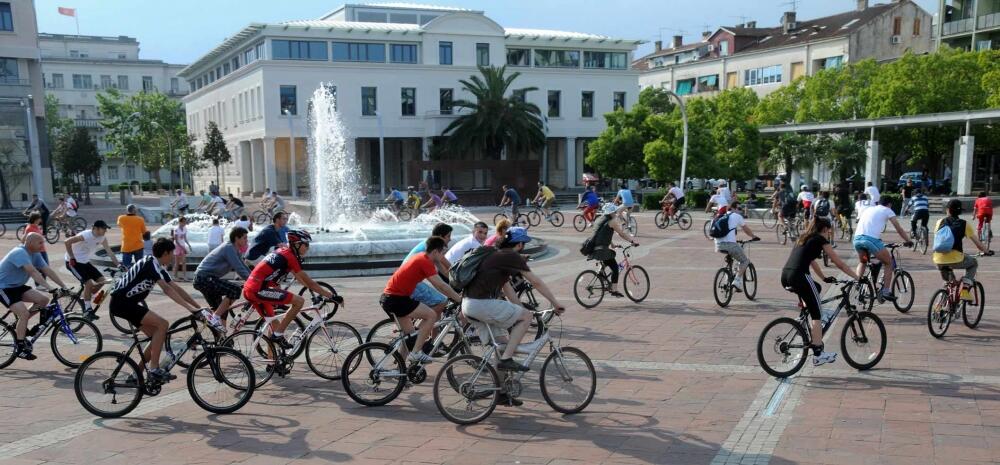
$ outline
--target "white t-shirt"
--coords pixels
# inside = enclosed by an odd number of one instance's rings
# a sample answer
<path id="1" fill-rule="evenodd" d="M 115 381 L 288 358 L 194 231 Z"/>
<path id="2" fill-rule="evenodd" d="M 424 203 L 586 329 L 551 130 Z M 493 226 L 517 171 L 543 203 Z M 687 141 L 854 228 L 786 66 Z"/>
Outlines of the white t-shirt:
<path id="1" fill-rule="evenodd" d="M 728 206 L 729 203 L 727 198 L 721 194 L 714 194 L 710 199 L 710 203 L 714 203 L 716 207 Z"/>
<path id="2" fill-rule="evenodd" d="M 105 236 L 99 237 L 93 234 L 92 230 L 89 229 L 82 232 L 78 235 L 84 239 L 71 245 L 74 257 L 78 263 L 88 263 L 95 251 L 102 247 Z M 64 260 L 68 262 L 71 258 L 67 252 L 64 256 Z"/>
<path id="3" fill-rule="evenodd" d="M 880 199 L 880 192 L 876 186 L 872 185 L 867 187 L 865 192 L 868 196 L 871 205 L 877 205 Z"/>
<path id="4" fill-rule="evenodd" d="M 250 220 L 237 220 L 233 222 L 234 226 L 234 227 L 238 227 L 249 230 L 251 224 Z"/>
<path id="5" fill-rule="evenodd" d="M 222 196 L 213 196 L 211 199 L 210 204 L 215 204 L 214 209 L 215 207 L 218 211 L 222 211 L 225 207 L 225 201 L 220 197 Z"/>
<path id="6" fill-rule="evenodd" d="M 176 204 L 178 208 L 183 207 L 188 205 L 188 201 L 186 196 L 183 192 L 181 194 L 177 196 L 177 199 Z"/>
<path id="7" fill-rule="evenodd" d="M 864 210 L 868 208 L 870 205 L 869 201 L 864 200 L 860 200 L 855 202 L 855 211 L 859 219 Z"/>
<path id="8" fill-rule="evenodd" d="M 465 254 L 469 250 L 475 249 L 482 245 L 479 241 L 476 240 L 474 236 L 470 234 L 469 236 L 455 244 L 446 252 L 445 257 L 449 262 L 453 264 Z"/>
<path id="9" fill-rule="evenodd" d="M 798 194 L 797 200 L 801 202 L 801 201 L 805 201 L 812 202 L 815 198 L 812 192 L 807 191 L 803 191 Z"/>
<path id="10" fill-rule="evenodd" d="M 729 213 L 728 226 L 730 230 L 728 234 L 723 238 L 719 238 L 715 239 L 716 244 L 727 242 L 732 243 L 736 242 L 737 231 L 745 224 L 744 218 L 739 213 L 733 212 Z"/>
<path id="11" fill-rule="evenodd" d="M 892 209 L 881 205 L 866 207 L 859 215 L 858 223 L 854 237 L 865 235 L 873 238 L 880 239 L 883 230 L 890 219 L 896 216 Z"/>
<path id="12" fill-rule="evenodd" d="M 208 232 L 208 237 L 207 242 L 210 250 L 214 249 L 216 246 L 220 245 L 223 241 L 224 234 L 224 230 L 221 226 L 213 225 Z"/>
<path id="13" fill-rule="evenodd" d="M 78 205 L 77 201 L 71 196 L 67 196 L 64 202 L 66 215 L 70 217 L 76 217 L 77 213 L 76 209 Z"/>
<path id="14" fill-rule="evenodd" d="M 680 188 L 676 186 L 673 187 L 669 189 L 669 193 L 672 194 L 675 199 L 683 198 L 684 196 L 684 191 Z"/>

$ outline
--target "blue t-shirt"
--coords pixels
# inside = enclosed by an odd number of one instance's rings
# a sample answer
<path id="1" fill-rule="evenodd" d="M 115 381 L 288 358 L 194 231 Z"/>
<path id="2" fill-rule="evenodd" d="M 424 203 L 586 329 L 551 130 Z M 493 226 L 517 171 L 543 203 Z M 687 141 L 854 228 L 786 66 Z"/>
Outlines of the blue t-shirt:
<path id="1" fill-rule="evenodd" d="M 403 261 L 404 263 L 409 260 L 409 258 L 417 254 L 422 253 L 426 251 L 426 241 L 421 241 L 411 249 L 411 250 L 406 256 Z"/>
<path id="2" fill-rule="evenodd" d="M 30 277 L 23 267 L 29 264 L 33 265 L 36 269 L 40 270 L 48 266 L 40 253 L 30 254 L 25 247 L 23 245 L 13 248 L 0 262 L 0 288 L 12 288 L 22 286 L 27 282 Z"/>
<path id="3" fill-rule="evenodd" d="M 504 193 L 511 201 L 515 205 L 521 205 L 521 199 L 517 192 L 514 188 L 510 188 Z"/>
<path id="4" fill-rule="evenodd" d="M 287 227 L 284 227 L 280 230 L 272 224 L 265 227 L 255 236 L 246 256 L 247 260 L 254 260 L 265 255 L 273 248 L 283 242 L 287 242 L 286 234 L 287 232 Z"/>
<path id="5" fill-rule="evenodd" d="M 403 193 L 397 190 L 392 190 L 391 195 L 392 198 L 398 201 L 404 201 L 405 197 Z"/>
<path id="6" fill-rule="evenodd" d="M 589 191 L 584 194 L 583 200 L 588 206 L 593 207 L 597 207 L 600 203 L 600 199 L 596 192 Z"/>
<path id="7" fill-rule="evenodd" d="M 621 199 L 624 206 L 630 207 L 634 205 L 634 200 L 631 191 L 628 189 L 620 189 L 617 194 Z"/>

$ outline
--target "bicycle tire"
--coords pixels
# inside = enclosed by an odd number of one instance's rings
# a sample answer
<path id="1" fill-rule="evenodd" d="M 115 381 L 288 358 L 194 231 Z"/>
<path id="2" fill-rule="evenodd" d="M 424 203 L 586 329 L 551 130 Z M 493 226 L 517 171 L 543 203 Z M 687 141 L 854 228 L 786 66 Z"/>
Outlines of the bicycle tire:
<path id="1" fill-rule="evenodd" d="M 320 294 L 315 293 L 306 286 L 302 286 L 302 287 L 297 294 L 305 299 L 307 304 L 311 303 L 313 297 L 319 296 Z M 335 307 L 333 311 L 327 313 L 324 318 L 325 321 L 329 321 L 336 314 L 339 309 L 339 304 L 335 302 L 326 302 L 325 305 L 334 305 Z M 335 289 L 327 283 L 323 281 L 316 281 L 316 284 L 330 292 L 335 296 L 338 295 Z M 314 318 L 310 312 L 302 312 L 298 315 L 306 321 L 310 321 Z M 305 296 L 308 291 L 308 297 Z"/>
<path id="2" fill-rule="evenodd" d="M 237 411 L 249 402 L 255 390 L 254 370 L 250 362 L 241 354 L 235 350 L 223 347 L 213 347 L 198 355 L 192 362 L 192 368 L 187 371 L 187 388 L 192 399 L 200 407 L 209 412 L 217 414 L 229 414 Z M 211 389 L 210 393 L 218 393 L 222 385 L 228 386 L 242 395 L 225 397 L 235 398 L 234 403 L 227 405 L 220 405 L 214 404 L 205 398 L 197 389 L 201 386 L 211 384 L 207 382 L 201 382 L 195 379 L 207 370 L 209 379 L 216 381 L 216 389 Z M 222 359 L 229 359 L 230 363 L 223 363 Z"/>
<path id="3" fill-rule="evenodd" d="M 590 358 L 581 350 L 574 347 L 562 347 L 551 352 L 543 363 L 540 373 L 540 389 L 543 397 L 550 407 L 563 414 L 574 414 L 583 411 L 593 400 L 596 390 L 596 371 Z M 588 380 L 583 380 L 586 385 L 586 395 L 582 401 L 572 406 L 562 405 L 554 400 L 555 396 L 550 391 L 554 383 L 547 381 L 547 374 L 552 366 L 554 370 L 560 370 L 559 363 L 561 358 L 563 367 L 568 359 L 565 354 L 573 354 L 580 359 L 582 367 L 586 369 Z M 556 381 L 561 378 L 564 382 L 569 378 L 575 378 L 566 374 L 565 370 L 561 373 L 557 373 Z M 576 390 L 580 392 L 584 386 L 580 385 Z"/>
<path id="4" fill-rule="evenodd" d="M 81 317 L 65 317 L 66 323 L 69 328 L 76 327 L 80 330 L 71 330 L 67 333 L 61 323 L 56 323 L 51 332 L 50 343 L 53 354 L 59 362 L 70 368 L 78 368 L 90 356 L 101 351 L 103 347 L 103 340 L 100 332 L 96 325 Z"/>
<path id="5" fill-rule="evenodd" d="M 929 230 L 925 227 L 921 227 L 921 232 L 922 236 L 920 240 L 920 244 L 919 246 L 923 255 L 926 255 L 928 247 L 929 237 L 928 239 Z"/>
<path id="6" fill-rule="evenodd" d="M 176 341 L 186 345 L 195 332 L 200 333 L 203 339 L 207 333 L 211 334 L 209 342 L 215 343 L 217 340 L 216 333 L 203 324 L 199 329 L 199 321 L 196 316 L 192 314 L 184 317 L 177 320 L 169 326 L 164 345 L 166 351 L 173 356 L 171 340 Z M 177 364 L 184 368 L 189 368 L 194 359 L 203 352 L 202 347 L 188 347 L 182 357 L 177 360 Z"/>
<path id="7" fill-rule="evenodd" d="M 732 277 L 728 268 L 720 268 L 717 272 L 713 281 L 713 295 L 715 300 L 719 306 L 724 308 L 727 307 L 732 299 L 733 293 L 733 289 L 730 284 L 732 281 Z"/>
<path id="8" fill-rule="evenodd" d="M 263 337 L 258 339 L 256 331 L 252 330 L 241 330 L 229 336 L 221 342 L 220 346 L 233 349 L 239 352 L 250 362 L 254 372 L 255 388 L 259 388 L 268 382 L 275 372 L 273 365 L 280 357 L 279 349 L 269 340 Z"/>
<path id="9" fill-rule="evenodd" d="M 474 355 L 461 355 L 446 362 L 436 376 L 434 384 L 434 398 L 435 404 L 441 414 L 448 420 L 456 424 L 465 425 L 477 423 L 490 416 L 495 409 L 499 395 L 499 377 L 494 367 L 481 358 Z M 455 409 L 459 412 L 467 411 L 472 403 L 485 402 L 484 408 L 471 417 L 457 417 L 445 404 L 444 393 L 452 393 L 457 394 L 459 402 L 466 402 L 466 408 Z M 473 372 L 479 371 L 479 376 L 488 378 L 482 385 L 490 390 L 479 391 L 476 386 L 469 386 L 470 381 L 462 381 L 460 376 L 454 373 L 461 368 L 471 368 Z M 442 379 L 448 379 L 447 383 L 442 383 Z"/>
<path id="10" fill-rule="evenodd" d="M 71 229 L 74 235 L 79 233 L 87 229 L 88 225 L 87 221 L 82 217 L 78 216 L 71 219 Z"/>
<path id="11" fill-rule="evenodd" d="M 767 229 L 774 229 L 777 224 L 777 218 L 773 210 L 769 210 L 763 214 L 761 219 L 763 226 Z"/>
<path id="12" fill-rule="evenodd" d="M 787 317 L 783 317 L 772 321 L 762 330 L 757 342 L 757 355 L 760 366 L 770 375 L 777 378 L 786 378 L 798 372 L 802 367 L 808 357 L 808 345 L 805 331 L 797 320 Z M 796 354 L 801 354 L 785 369 L 779 369 L 765 359 L 765 349 L 771 350 L 785 359 Z M 783 336 L 781 330 L 777 334 L 780 338 L 768 337 L 768 331 L 780 324 L 786 324 L 792 326 Z"/>
<path id="13" fill-rule="evenodd" d="M 973 296 L 974 300 L 971 302 L 963 302 L 963 320 L 966 326 L 972 329 L 976 328 L 980 322 L 985 308 L 985 291 L 981 282 L 976 281 L 973 290 Z M 974 309 L 973 315 L 970 315 L 970 307 Z"/>
<path id="14" fill-rule="evenodd" d="M 251 219 L 255 225 L 262 225 L 268 222 L 268 214 L 262 210 L 255 210 L 251 215 Z"/>
<path id="15" fill-rule="evenodd" d="M 623 278 L 625 294 L 632 301 L 638 303 L 643 301 L 648 296 L 650 289 L 650 282 L 648 274 L 643 267 L 637 265 L 629 268 Z"/>
<path id="16" fill-rule="evenodd" d="M 400 221 L 408 221 L 412 219 L 412 214 L 413 213 L 408 210 L 402 210 L 396 214 L 397 219 Z"/>
<path id="17" fill-rule="evenodd" d="M 512 226 L 521 227 L 527 230 L 533 226 L 531 221 L 527 215 L 522 213 L 517 216 Z"/>
<path id="18" fill-rule="evenodd" d="M 533 210 L 525 214 L 531 227 L 535 227 L 540 226 L 542 218 L 539 212 L 535 210 Z"/>
<path id="19" fill-rule="evenodd" d="M 636 218 L 630 215 L 629 215 L 627 223 L 626 228 L 633 237 L 636 237 L 638 232 L 638 224 Z"/>
<path id="20" fill-rule="evenodd" d="M 16 238 L 19 242 L 23 240 L 23 238 L 26 234 L 26 226 L 28 225 L 22 225 L 17 228 L 15 232 Z"/>
<path id="21" fill-rule="evenodd" d="M 367 406 L 379 406 L 387 404 L 396 398 L 402 391 L 406 384 L 407 379 L 406 372 L 406 364 L 400 354 L 394 351 L 391 346 L 377 342 L 363 344 L 349 354 L 343 365 L 341 376 L 341 380 L 347 394 L 357 403 Z M 387 379 L 394 380 L 395 386 L 384 390 L 388 394 L 374 400 L 364 398 L 356 391 L 351 381 L 352 375 L 363 375 L 362 378 L 380 386 L 383 379 L 380 373 L 374 372 L 374 366 L 382 362 L 390 362 L 395 364 L 395 373 L 389 370 L 392 377 Z M 366 370 L 361 364 L 366 359 L 376 360 L 371 370 Z M 355 367 L 349 371 L 348 367 Z M 374 354 L 368 354 L 371 350 Z M 368 382 L 364 381 L 362 385 Z"/>
<path id="22" fill-rule="evenodd" d="M 778 224 L 776 227 L 776 235 L 778 243 L 782 245 L 786 245 L 788 240 L 787 230 L 787 226 L 783 224 Z"/>
<path id="23" fill-rule="evenodd" d="M 603 299 L 606 292 L 606 287 L 603 277 L 593 270 L 585 270 L 578 275 L 574 282 L 574 296 L 578 303 L 585 308 L 593 308 L 600 304 Z M 585 303 L 584 298 L 588 299 Z"/>
<path id="24" fill-rule="evenodd" d="M 711 226 L 713 220 L 709 219 L 704 223 L 703 228 L 703 233 L 706 239 L 712 240 L 713 239 L 709 234 Z"/>
<path id="25" fill-rule="evenodd" d="M 881 319 L 876 314 L 869 312 L 859 312 L 850 316 L 844 325 L 841 336 L 841 350 L 848 365 L 858 370 L 867 370 L 876 366 L 885 354 L 887 342 L 885 326 Z M 863 357 L 854 357 L 849 349 L 849 342 L 859 347 L 868 348 L 857 354 Z M 872 352 L 872 340 L 876 335 L 879 339 L 876 346 L 877 351 Z"/>
<path id="26" fill-rule="evenodd" d="M 948 293 L 945 289 L 938 289 L 932 296 L 928 308 L 927 319 L 927 323 L 930 334 L 936 338 L 940 338 L 945 335 L 950 325 L 952 317 Z"/>
<path id="27" fill-rule="evenodd" d="M 744 293 L 748 300 L 754 301 L 755 299 L 758 288 L 758 281 L 755 266 L 751 263 L 744 274 L 743 285 Z"/>
<path id="28" fill-rule="evenodd" d="M 555 227 L 560 227 L 565 223 L 565 218 L 562 213 L 558 211 L 553 211 L 549 218 L 549 222 Z"/>
<path id="29" fill-rule="evenodd" d="M 44 232 L 45 240 L 50 244 L 54 244 L 59 240 L 60 231 L 58 227 L 51 224 L 45 228 Z"/>
<path id="30" fill-rule="evenodd" d="M 305 357 L 308 366 L 319 377 L 330 380 L 339 380 L 343 366 L 342 361 L 355 349 L 363 344 L 360 334 L 354 327 L 347 323 L 336 321 L 327 321 L 322 328 L 318 327 L 310 334 L 306 341 Z M 333 361 L 333 370 L 321 370 L 320 362 L 331 357 Z M 327 344 L 327 334 L 333 344 L 333 348 Z M 341 328 L 338 330 L 331 330 L 331 328 Z"/>
<path id="31" fill-rule="evenodd" d="M 493 218 L 493 223 L 494 225 L 498 224 L 501 220 L 506 219 L 509 217 L 504 213 L 497 213 Z"/>
<path id="32" fill-rule="evenodd" d="M 5 368 L 14 362 L 16 358 L 15 341 L 16 335 L 14 327 L 0 320 L 0 369 Z"/>
<path id="33" fill-rule="evenodd" d="M 380 342 L 388 344 L 398 335 L 398 329 L 394 321 L 390 318 L 386 318 L 373 325 L 366 335 L 365 338 L 365 343 L 376 342 Z"/>
<path id="34" fill-rule="evenodd" d="M 573 226 L 576 231 L 581 232 L 585 231 L 587 224 L 586 219 L 580 213 L 574 216 L 573 222 Z"/>
<path id="35" fill-rule="evenodd" d="M 895 270 L 892 286 L 893 292 L 896 298 L 893 302 L 894 307 L 901 313 L 908 313 L 912 307 L 915 297 L 915 291 L 913 278 L 906 270 Z"/>
<path id="36" fill-rule="evenodd" d="M 662 211 L 656 213 L 654 217 L 654 224 L 660 229 L 666 229 L 669 225 L 669 217 Z"/>
<path id="37" fill-rule="evenodd" d="M 74 378 L 74 391 L 79 402 L 84 409 L 97 416 L 104 418 L 117 418 L 125 415 L 134 410 L 141 400 L 144 394 L 144 384 L 143 373 L 136 362 L 122 353 L 110 351 L 96 353 L 87 359 L 79 368 Z M 96 381 L 100 388 L 98 395 L 108 395 L 106 383 L 113 382 L 111 388 L 115 390 L 111 405 L 123 405 L 123 407 L 114 411 L 102 409 L 95 405 L 93 399 L 88 398 L 85 385 L 91 385 Z M 133 397 L 128 402 L 122 403 L 117 401 L 118 389 L 129 388 L 135 391 Z M 109 372 L 117 372 L 114 379 L 110 379 L 98 372 L 93 374 L 94 380 L 87 379 L 87 375 L 100 370 L 105 370 Z M 113 368 L 101 368 L 101 363 L 107 363 Z M 115 382 L 119 377 L 123 380 L 120 386 Z"/>
<path id="38" fill-rule="evenodd" d="M 689 230 L 693 224 L 693 220 L 690 214 L 686 212 L 681 212 L 677 217 L 676 221 L 681 230 Z"/>
<path id="39" fill-rule="evenodd" d="M 877 298 L 874 287 L 870 281 L 866 279 L 859 283 L 855 288 L 857 291 L 857 299 L 860 305 L 859 310 L 864 311 L 871 311 Z"/>

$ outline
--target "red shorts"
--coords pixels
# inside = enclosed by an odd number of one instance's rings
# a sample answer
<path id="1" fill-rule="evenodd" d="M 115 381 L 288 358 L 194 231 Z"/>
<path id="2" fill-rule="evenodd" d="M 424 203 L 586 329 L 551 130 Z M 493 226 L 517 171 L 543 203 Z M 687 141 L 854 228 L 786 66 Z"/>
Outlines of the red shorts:
<path id="1" fill-rule="evenodd" d="M 271 317 L 275 316 L 274 305 L 286 305 L 290 304 L 293 298 L 293 294 L 287 291 L 277 287 L 260 286 L 244 286 L 243 295 L 263 317 Z M 253 281 L 247 281 L 248 285 Z"/>
<path id="2" fill-rule="evenodd" d="M 988 211 L 983 210 L 976 213 L 976 218 L 978 221 L 977 230 L 981 231 L 984 223 L 991 223 L 993 214 L 992 210 Z"/>

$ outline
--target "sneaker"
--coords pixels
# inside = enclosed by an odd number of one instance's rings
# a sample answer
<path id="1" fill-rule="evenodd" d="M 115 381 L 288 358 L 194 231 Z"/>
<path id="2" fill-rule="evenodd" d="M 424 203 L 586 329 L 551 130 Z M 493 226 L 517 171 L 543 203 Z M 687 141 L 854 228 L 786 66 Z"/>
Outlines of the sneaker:
<path id="1" fill-rule="evenodd" d="M 896 300 L 896 296 L 887 288 L 883 288 L 880 294 L 880 299 L 884 301 L 888 301 L 893 302 Z"/>
<path id="2" fill-rule="evenodd" d="M 530 370 L 530 368 L 526 366 L 520 364 L 516 362 L 512 359 L 505 359 L 500 361 L 497 365 L 497 369 L 504 371 L 526 372 Z"/>
<path id="3" fill-rule="evenodd" d="M 37 333 L 41 326 L 41 324 L 36 324 L 31 327 L 27 330 L 26 337 L 34 337 Z"/>
<path id="4" fill-rule="evenodd" d="M 161 368 L 156 368 L 147 371 L 150 378 L 161 382 L 168 382 L 177 378 L 176 375 L 174 375 Z"/>
<path id="5" fill-rule="evenodd" d="M 523 405 L 523 401 L 515 397 L 511 397 L 506 393 L 500 393 L 497 397 L 497 405 L 509 406 L 518 407 Z"/>
<path id="6" fill-rule="evenodd" d="M 83 311 L 82 316 L 89 321 L 95 321 L 99 319 L 100 317 L 96 314 L 96 310 L 92 308 L 88 308 Z"/>
<path id="7" fill-rule="evenodd" d="M 202 309 L 200 312 L 201 317 L 214 329 L 220 332 L 225 332 L 225 326 L 217 316 L 205 309 Z"/>
<path id="8" fill-rule="evenodd" d="M 267 337 L 272 343 L 282 348 L 282 349 L 289 350 L 293 348 L 293 345 L 287 341 L 283 335 L 279 336 L 272 335 Z"/>
<path id="9" fill-rule="evenodd" d="M 813 366 L 818 366 L 834 362 L 837 357 L 837 353 L 829 352 L 822 352 L 821 354 L 813 357 Z"/>
<path id="10" fill-rule="evenodd" d="M 36 360 L 37 356 L 32 353 L 32 348 L 30 345 L 24 344 L 19 349 L 16 356 L 19 358 L 30 361 Z"/>
<path id="11" fill-rule="evenodd" d="M 421 351 L 416 352 L 411 352 L 408 357 L 408 360 L 413 363 L 418 363 L 427 364 L 432 362 L 433 358 L 429 355 Z"/>
<path id="12" fill-rule="evenodd" d="M 743 290 L 743 284 L 742 279 L 737 277 L 733 280 L 732 285 L 735 291 L 738 292 L 742 292 Z"/>

